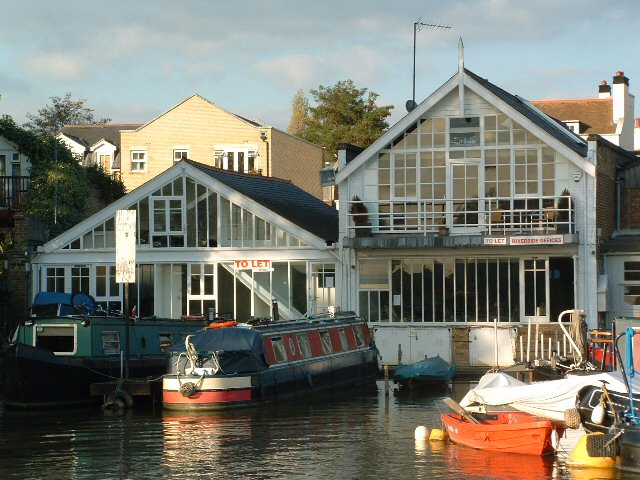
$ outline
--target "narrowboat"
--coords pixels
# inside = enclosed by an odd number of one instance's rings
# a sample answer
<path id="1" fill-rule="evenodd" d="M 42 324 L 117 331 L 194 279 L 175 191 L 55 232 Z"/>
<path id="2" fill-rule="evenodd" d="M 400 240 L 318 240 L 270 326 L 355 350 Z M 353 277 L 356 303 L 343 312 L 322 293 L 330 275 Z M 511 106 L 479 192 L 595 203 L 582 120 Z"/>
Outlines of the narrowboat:
<path id="1" fill-rule="evenodd" d="M 170 348 L 166 375 L 163 379 L 163 406 L 169 409 L 204 410 L 232 406 L 242 406 L 342 391 L 350 387 L 373 385 L 379 369 L 379 355 L 365 321 L 350 313 L 343 312 L 331 317 L 323 317 L 286 321 L 271 321 L 240 325 L 213 323 L 207 328 L 187 337 L 184 344 Z"/>
<path id="2" fill-rule="evenodd" d="M 128 372 L 128 378 L 160 377 L 165 373 L 166 357 L 165 350 L 173 344 L 205 326 L 204 320 L 200 321 L 141 319 L 129 322 L 129 356 L 125 357 L 126 348 L 125 339 L 127 328 L 124 316 L 100 310 L 91 295 L 50 292 L 42 292 L 37 294 L 32 306 L 30 316 L 18 325 L 8 346 L 3 353 L 1 366 L 4 402 L 6 407 L 53 407 L 66 405 L 95 403 L 102 399 L 90 395 L 90 384 L 122 378 Z"/>
<path id="3" fill-rule="evenodd" d="M 557 425 L 547 419 L 539 417 L 520 411 L 504 411 L 474 416 L 459 414 L 443 414 L 441 417 L 449 437 L 454 443 L 482 450 L 505 453 L 514 453 L 540 456 L 555 453 L 559 439 L 564 432 L 563 427 Z"/>

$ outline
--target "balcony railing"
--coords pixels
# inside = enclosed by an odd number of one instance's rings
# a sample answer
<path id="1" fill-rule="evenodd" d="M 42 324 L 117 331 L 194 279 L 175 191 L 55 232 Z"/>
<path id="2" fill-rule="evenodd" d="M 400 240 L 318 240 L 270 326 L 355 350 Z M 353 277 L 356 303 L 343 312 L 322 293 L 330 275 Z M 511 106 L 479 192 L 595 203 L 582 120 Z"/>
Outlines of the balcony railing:
<path id="1" fill-rule="evenodd" d="M 13 210 L 21 208 L 24 199 L 29 187 L 29 176 L 0 176 L 0 209 L 9 209 Z"/>
<path id="2" fill-rule="evenodd" d="M 448 199 L 421 201 L 352 201 L 347 204 L 348 228 L 351 236 L 365 236 L 375 234 L 465 234 L 469 235 L 480 234 L 489 235 L 575 233 L 574 221 L 575 215 L 570 196 L 542 196 L 533 198 L 498 198 L 494 197 L 463 199 Z"/>

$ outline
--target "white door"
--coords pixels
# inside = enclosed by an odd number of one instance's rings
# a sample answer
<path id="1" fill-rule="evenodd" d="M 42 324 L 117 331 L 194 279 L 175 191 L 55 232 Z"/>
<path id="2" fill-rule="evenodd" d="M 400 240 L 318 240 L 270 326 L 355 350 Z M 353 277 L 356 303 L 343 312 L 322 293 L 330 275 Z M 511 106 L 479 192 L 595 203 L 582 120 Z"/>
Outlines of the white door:
<path id="1" fill-rule="evenodd" d="M 528 321 L 529 318 L 533 322 L 549 322 L 549 260 L 548 259 L 521 259 L 521 274 L 520 283 L 522 287 L 520 290 L 520 321 Z"/>
<path id="2" fill-rule="evenodd" d="M 514 364 L 514 349 L 517 332 L 517 328 L 498 328 L 497 330 L 493 327 L 481 327 L 479 328 L 472 328 L 469 333 L 469 361 L 471 366 L 496 366 L 496 355 L 497 357 L 498 366 L 509 366 Z"/>

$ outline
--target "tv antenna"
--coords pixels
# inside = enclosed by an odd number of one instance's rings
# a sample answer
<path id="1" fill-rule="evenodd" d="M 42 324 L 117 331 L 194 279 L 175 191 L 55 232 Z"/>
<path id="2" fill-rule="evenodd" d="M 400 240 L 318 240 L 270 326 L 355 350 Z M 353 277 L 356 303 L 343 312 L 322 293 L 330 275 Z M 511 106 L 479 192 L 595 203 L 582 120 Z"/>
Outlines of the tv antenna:
<path id="1" fill-rule="evenodd" d="M 435 24 L 431 23 L 423 22 L 420 16 L 413 25 L 413 90 L 412 99 L 406 102 L 406 108 L 408 112 L 412 111 L 417 105 L 415 101 L 415 76 L 416 54 L 416 36 L 417 32 L 423 29 L 435 29 L 448 30 L 452 28 L 451 26 L 447 25 Z"/>

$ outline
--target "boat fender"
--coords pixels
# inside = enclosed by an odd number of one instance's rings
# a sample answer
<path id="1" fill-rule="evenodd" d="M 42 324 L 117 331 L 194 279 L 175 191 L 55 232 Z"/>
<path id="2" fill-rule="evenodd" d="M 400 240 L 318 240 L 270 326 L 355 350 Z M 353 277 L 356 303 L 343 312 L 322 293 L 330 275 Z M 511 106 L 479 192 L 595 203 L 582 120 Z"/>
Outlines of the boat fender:
<path id="1" fill-rule="evenodd" d="M 602 425 L 604 421 L 605 417 L 605 409 L 601 402 L 595 407 L 594 407 L 591 413 L 591 420 L 594 424 L 598 425 Z"/>
<path id="2" fill-rule="evenodd" d="M 577 429 L 581 426 L 581 422 L 580 413 L 578 409 L 574 407 L 564 411 L 564 422 L 566 427 L 572 429 Z"/>
<path id="3" fill-rule="evenodd" d="M 129 408 L 133 406 L 133 399 L 131 395 L 125 390 L 120 390 L 112 393 L 108 395 L 105 401 L 102 406 L 102 408 L 107 409 L 115 408 L 116 409 L 120 409 Z"/>
<path id="4" fill-rule="evenodd" d="M 585 435 L 582 436 L 578 441 L 566 463 L 570 467 L 606 468 L 614 469 L 616 462 L 615 457 L 597 456 L 595 454 L 604 452 L 593 452 L 593 445 L 589 446 L 594 441 L 589 439 L 593 437 L 603 437 L 606 435 L 598 432 Z M 606 440 L 603 438 L 598 441 Z"/>
<path id="5" fill-rule="evenodd" d="M 313 377 L 311 373 L 312 372 L 307 372 L 306 376 L 306 380 L 309 387 L 310 388 L 314 388 Z"/>
<path id="6" fill-rule="evenodd" d="M 181 384 L 179 389 L 180 393 L 183 397 L 190 397 L 194 394 L 195 394 L 197 390 L 196 385 L 192 382 L 186 382 L 182 384 Z"/>
<path id="7" fill-rule="evenodd" d="M 557 430 L 554 429 L 551 434 L 551 438 L 550 439 L 552 448 L 556 451 L 558 450 L 560 439 Z"/>

